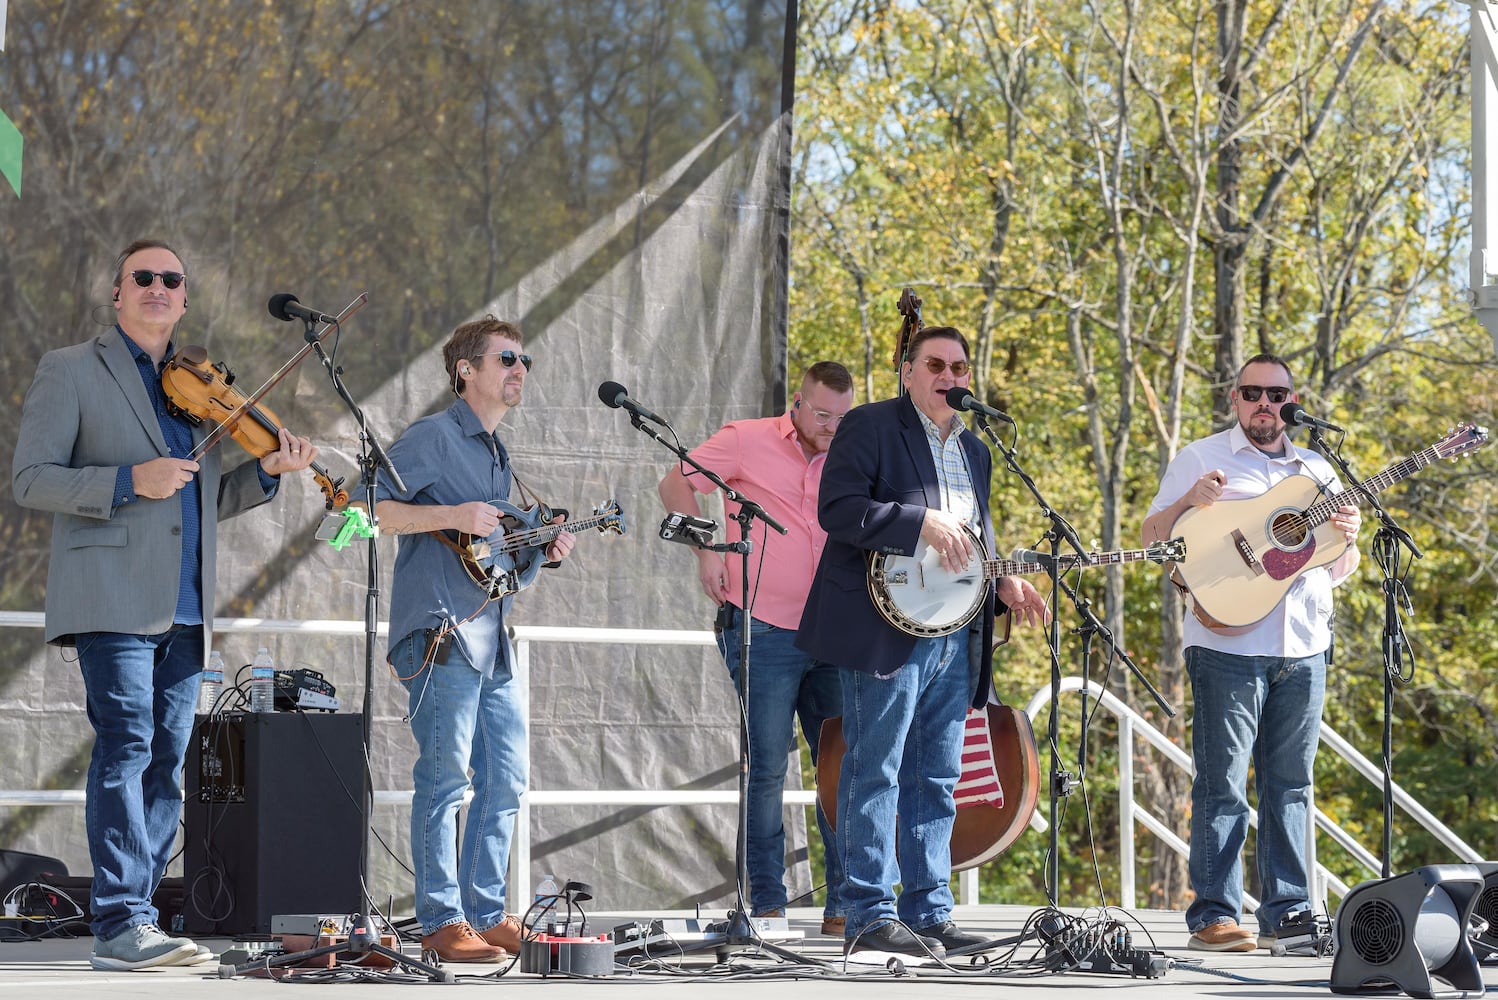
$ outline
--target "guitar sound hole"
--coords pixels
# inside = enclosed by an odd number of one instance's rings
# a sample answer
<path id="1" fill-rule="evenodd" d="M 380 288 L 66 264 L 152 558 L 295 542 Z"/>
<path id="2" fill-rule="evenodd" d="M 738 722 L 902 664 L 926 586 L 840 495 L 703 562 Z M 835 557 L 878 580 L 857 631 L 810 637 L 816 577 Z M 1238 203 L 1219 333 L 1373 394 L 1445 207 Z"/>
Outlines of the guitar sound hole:
<path id="1" fill-rule="evenodd" d="M 1279 514 L 1272 520 L 1271 535 L 1279 547 L 1292 550 L 1297 549 L 1303 545 L 1309 533 L 1307 520 L 1300 512 L 1288 511 Z"/>

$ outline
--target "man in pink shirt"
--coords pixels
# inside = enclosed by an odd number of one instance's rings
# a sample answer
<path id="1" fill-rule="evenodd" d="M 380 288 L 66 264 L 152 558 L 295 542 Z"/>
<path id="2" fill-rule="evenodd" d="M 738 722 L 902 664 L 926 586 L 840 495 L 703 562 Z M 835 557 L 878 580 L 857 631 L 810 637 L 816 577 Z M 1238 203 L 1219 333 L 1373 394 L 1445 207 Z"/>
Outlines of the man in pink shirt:
<path id="1" fill-rule="evenodd" d="M 789 532 L 784 536 L 768 532 L 761 521 L 752 536 L 754 550 L 750 557 L 751 645 L 748 717 L 749 749 L 747 859 L 751 913 L 757 916 L 783 916 L 788 901 L 784 881 L 783 791 L 797 715 L 815 764 L 822 720 L 842 714 L 839 670 L 817 662 L 795 647 L 796 630 L 826 537 L 817 520 L 818 494 L 825 456 L 833 436 L 853 402 L 853 383 L 847 368 L 825 360 L 808 368 L 788 414 L 729 422 L 690 455 L 763 509 Z M 720 651 L 737 686 L 742 622 L 742 558 L 698 549 L 699 577 L 703 590 L 719 608 L 716 626 Z M 842 870 L 832 831 L 818 806 L 817 817 L 825 848 L 827 894 L 822 933 L 841 936 L 845 929 L 841 898 Z M 674 467 L 663 477 L 658 490 L 668 511 L 701 514 L 696 494 L 717 488 L 690 468 Z M 730 517 L 738 505 L 725 501 Z"/>

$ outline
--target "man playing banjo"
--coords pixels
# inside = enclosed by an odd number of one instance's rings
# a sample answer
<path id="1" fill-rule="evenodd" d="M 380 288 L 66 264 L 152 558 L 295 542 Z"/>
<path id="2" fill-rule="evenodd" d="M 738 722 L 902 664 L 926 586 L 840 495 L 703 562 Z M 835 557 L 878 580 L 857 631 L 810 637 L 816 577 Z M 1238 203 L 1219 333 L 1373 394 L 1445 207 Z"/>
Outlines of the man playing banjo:
<path id="1" fill-rule="evenodd" d="M 992 461 L 988 450 L 947 403 L 946 392 L 970 380 L 967 341 L 954 327 L 927 327 L 912 337 L 900 374 L 908 394 L 851 409 L 829 450 L 820 488 L 819 521 L 829 535 L 799 627 L 797 644 L 818 659 L 843 668 L 843 729 L 847 744 L 838 790 L 839 842 L 844 854 L 845 950 L 877 961 L 886 955 L 920 958 L 984 941 L 951 922 L 950 843 L 966 707 L 986 705 L 992 687 L 987 668 L 996 608 L 994 596 L 1023 622 L 1042 622 L 1049 616 L 1044 600 L 1031 584 L 1016 576 L 983 583 L 988 596 L 970 622 L 947 635 L 920 638 L 898 629 L 881 616 L 866 587 L 866 556 L 870 551 L 913 554 L 922 542 L 938 552 L 947 571 L 960 572 L 977 556 L 970 528 L 992 549 L 993 535 L 988 503 Z M 897 908 L 893 889 L 902 884 Z"/>

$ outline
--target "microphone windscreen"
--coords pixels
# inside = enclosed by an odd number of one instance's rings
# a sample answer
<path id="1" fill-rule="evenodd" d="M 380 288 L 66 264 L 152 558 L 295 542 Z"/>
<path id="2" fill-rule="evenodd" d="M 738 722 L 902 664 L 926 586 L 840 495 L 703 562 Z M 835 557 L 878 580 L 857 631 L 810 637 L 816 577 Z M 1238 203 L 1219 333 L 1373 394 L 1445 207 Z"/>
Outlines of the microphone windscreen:
<path id="1" fill-rule="evenodd" d="M 1300 415 L 1304 412 L 1304 408 L 1300 403 L 1293 401 L 1287 401 L 1280 409 L 1279 414 L 1280 418 L 1288 425 L 1299 425 L 1300 421 Z"/>
<path id="2" fill-rule="evenodd" d="M 268 311 L 271 316 L 283 321 L 290 321 L 294 318 L 285 310 L 289 304 L 299 302 L 298 297 L 290 293 L 277 293 L 270 297 L 268 304 Z"/>
<path id="3" fill-rule="evenodd" d="M 972 396 L 971 392 L 968 388 L 958 386 L 947 390 L 945 397 L 947 405 L 954 410 L 963 410 L 965 407 L 965 400 Z"/>
<path id="4" fill-rule="evenodd" d="M 606 405 L 612 408 L 620 408 L 621 400 L 628 395 L 627 389 L 617 382 L 611 381 L 606 381 L 599 386 L 598 393 L 600 400 Z"/>

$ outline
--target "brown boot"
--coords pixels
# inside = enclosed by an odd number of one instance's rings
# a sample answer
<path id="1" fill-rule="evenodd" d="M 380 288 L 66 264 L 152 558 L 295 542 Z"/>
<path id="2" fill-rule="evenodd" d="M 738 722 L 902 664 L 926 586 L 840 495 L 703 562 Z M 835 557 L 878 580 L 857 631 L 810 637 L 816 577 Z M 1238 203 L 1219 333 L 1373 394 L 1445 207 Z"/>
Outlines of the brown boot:
<path id="1" fill-rule="evenodd" d="M 512 953 L 519 953 L 522 941 L 536 937 L 536 932 L 523 927 L 518 917 L 507 913 L 500 923 L 478 934 L 488 944 L 502 948 Z"/>
<path id="2" fill-rule="evenodd" d="M 1232 952 L 1253 951 L 1256 947 L 1255 937 L 1252 931 L 1239 925 L 1234 919 L 1227 920 L 1209 925 L 1193 933 L 1188 940 L 1188 948 L 1195 950 L 1219 952 Z"/>
<path id="3" fill-rule="evenodd" d="M 841 938 L 845 936 L 846 928 L 846 916 L 824 916 L 821 925 L 821 935 Z"/>
<path id="4" fill-rule="evenodd" d="M 443 962 L 456 963 L 499 963 L 510 957 L 506 949 L 491 944 L 473 930 L 466 920 L 440 928 L 435 934 L 422 936 L 422 952 L 434 951 Z"/>

